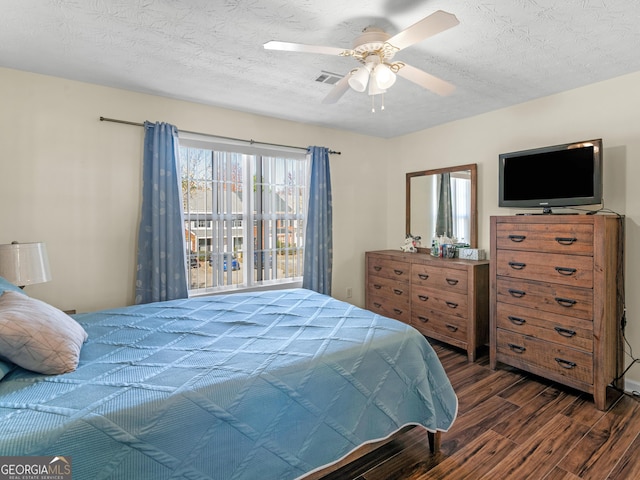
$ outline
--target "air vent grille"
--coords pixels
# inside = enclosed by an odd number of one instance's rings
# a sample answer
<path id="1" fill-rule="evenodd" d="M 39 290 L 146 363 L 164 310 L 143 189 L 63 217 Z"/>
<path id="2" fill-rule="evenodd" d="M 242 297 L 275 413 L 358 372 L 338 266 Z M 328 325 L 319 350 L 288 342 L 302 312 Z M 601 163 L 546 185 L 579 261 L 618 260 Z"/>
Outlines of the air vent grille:
<path id="1" fill-rule="evenodd" d="M 330 84 L 333 85 L 337 83 L 343 76 L 341 75 L 325 71 L 321 71 L 321 72 L 316 79 L 317 82 Z"/>

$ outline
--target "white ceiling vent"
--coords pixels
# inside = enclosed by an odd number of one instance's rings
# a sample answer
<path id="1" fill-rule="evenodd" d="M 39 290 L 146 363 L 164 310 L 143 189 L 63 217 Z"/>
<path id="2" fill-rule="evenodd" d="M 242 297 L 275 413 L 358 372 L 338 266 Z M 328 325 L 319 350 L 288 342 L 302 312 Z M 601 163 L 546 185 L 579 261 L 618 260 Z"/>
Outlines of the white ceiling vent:
<path id="1" fill-rule="evenodd" d="M 343 76 L 343 75 L 336 74 L 331 72 L 321 71 L 320 75 L 316 78 L 317 83 L 318 82 L 325 83 L 333 85 L 337 83 Z"/>

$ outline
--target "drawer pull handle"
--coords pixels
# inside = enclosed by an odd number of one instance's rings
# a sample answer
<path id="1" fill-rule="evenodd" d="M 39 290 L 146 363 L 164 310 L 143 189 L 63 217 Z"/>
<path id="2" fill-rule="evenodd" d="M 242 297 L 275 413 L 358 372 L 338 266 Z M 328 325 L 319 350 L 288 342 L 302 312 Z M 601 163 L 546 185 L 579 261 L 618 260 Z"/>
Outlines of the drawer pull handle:
<path id="1" fill-rule="evenodd" d="M 394 273 L 397 275 L 402 275 L 404 273 L 403 270 L 394 269 Z"/>
<path id="2" fill-rule="evenodd" d="M 556 237 L 555 239 L 557 243 L 561 244 L 562 245 L 570 245 L 577 241 L 577 238 L 573 237 Z"/>
<path id="3" fill-rule="evenodd" d="M 555 297 L 555 301 L 560 305 L 568 308 L 574 306 L 578 302 L 575 300 L 558 297 Z"/>
<path id="4" fill-rule="evenodd" d="M 564 267 L 560 267 L 556 266 L 555 269 L 559 274 L 567 276 L 570 276 L 576 273 L 577 270 L 574 268 Z"/>
<path id="5" fill-rule="evenodd" d="M 508 289 L 508 293 L 512 296 L 516 298 L 521 298 L 525 296 L 526 294 L 526 292 L 519 290 L 512 289 Z"/>
<path id="6" fill-rule="evenodd" d="M 560 327 L 554 327 L 554 328 L 559 335 L 569 338 L 572 337 L 576 335 L 576 332 L 572 330 Z"/>
<path id="7" fill-rule="evenodd" d="M 426 323 L 429 321 L 429 318 L 422 316 L 418 316 L 418 318 L 421 322 Z"/>
<path id="8" fill-rule="evenodd" d="M 526 320 L 518 317 L 512 316 L 508 316 L 508 319 L 514 324 L 519 326 L 525 324 L 526 322 Z"/>
<path id="9" fill-rule="evenodd" d="M 508 345 L 510 349 L 516 353 L 523 353 L 527 350 L 526 349 L 525 347 L 510 343 Z"/>
<path id="10" fill-rule="evenodd" d="M 445 279 L 448 284 L 453 286 L 458 284 L 460 280 L 447 278 Z"/>
<path id="11" fill-rule="evenodd" d="M 378 284 L 374 284 L 373 287 L 378 290 L 379 290 L 383 287 L 382 286 Z"/>
<path id="12" fill-rule="evenodd" d="M 571 361 L 565 360 L 561 358 L 556 357 L 555 360 L 560 366 L 566 369 L 571 369 L 576 368 L 577 364 Z"/>
<path id="13" fill-rule="evenodd" d="M 394 294 L 398 295 L 402 295 L 403 294 L 403 290 L 397 289 L 395 289 L 393 290 Z"/>
<path id="14" fill-rule="evenodd" d="M 418 299 L 424 302 L 425 300 L 426 302 L 429 298 L 428 296 L 422 295 L 418 295 Z"/>
<path id="15" fill-rule="evenodd" d="M 519 243 L 525 240 L 527 236 L 523 235 L 509 235 L 508 238 L 512 241 L 518 243 Z"/>
<path id="16" fill-rule="evenodd" d="M 401 315 L 403 312 L 402 310 L 395 308 L 393 310 L 397 315 Z"/>
<path id="17" fill-rule="evenodd" d="M 374 302 L 373 304 L 376 308 L 380 308 L 382 305 L 379 303 Z"/>
<path id="18" fill-rule="evenodd" d="M 375 265 L 374 267 L 373 265 L 374 270 L 378 272 L 382 270 L 382 267 L 380 266 Z"/>
<path id="19" fill-rule="evenodd" d="M 454 325 L 448 324 L 446 324 L 446 328 L 450 330 L 452 332 L 456 332 L 458 329 L 458 327 Z"/>
<path id="20" fill-rule="evenodd" d="M 512 269 L 519 270 L 523 270 L 526 266 L 526 264 L 525 263 L 517 262 L 509 262 L 508 264 Z"/>
<path id="21" fill-rule="evenodd" d="M 418 277 L 422 280 L 427 280 L 429 277 L 429 275 L 427 274 L 418 274 Z"/>
<path id="22" fill-rule="evenodd" d="M 451 308 L 456 308 L 458 307 L 458 303 L 447 301 L 445 301 L 446 305 Z"/>

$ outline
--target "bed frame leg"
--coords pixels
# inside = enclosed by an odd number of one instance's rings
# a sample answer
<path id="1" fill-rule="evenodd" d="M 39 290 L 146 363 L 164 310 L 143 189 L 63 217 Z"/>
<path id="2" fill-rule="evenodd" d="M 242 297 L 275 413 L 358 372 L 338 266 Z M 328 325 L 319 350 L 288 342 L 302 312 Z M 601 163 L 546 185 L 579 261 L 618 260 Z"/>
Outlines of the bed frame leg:
<path id="1" fill-rule="evenodd" d="M 430 432 L 427 432 L 428 434 L 429 449 L 431 454 L 435 454 L 435 453 L 439 452 L 441 443 L 441 433 L 442 432 L 438 431 L 434 433 Z"/>

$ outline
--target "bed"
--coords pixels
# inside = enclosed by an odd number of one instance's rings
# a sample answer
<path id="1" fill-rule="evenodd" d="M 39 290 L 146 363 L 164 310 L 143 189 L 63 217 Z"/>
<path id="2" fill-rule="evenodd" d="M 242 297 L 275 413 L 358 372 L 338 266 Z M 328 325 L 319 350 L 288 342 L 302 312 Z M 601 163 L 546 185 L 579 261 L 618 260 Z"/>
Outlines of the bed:
<path id="1" fill-rule="evenodd" d="M 5 362 L 5 376 L 0 382 L 0 456 L 64 456 L 72 461 L 74 479 L 293 479 L 344 456 L 360 444 L 386 436 L 406 425 L 419 424 L 431 432 L 448 431 L 457 414 L 457 398 L 435 353 L 423 336 L 407 325 L 303 288 L 191 298 L 75 315 L 74 320 L 89 334 L 79 353 L 78 369 L 64 374 L 44 375 Z"/>

